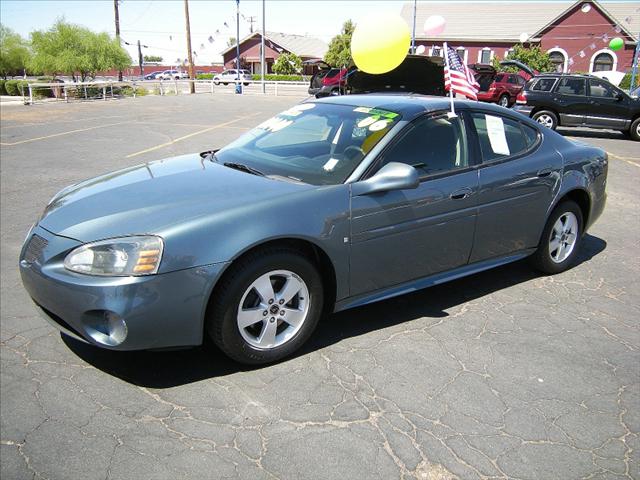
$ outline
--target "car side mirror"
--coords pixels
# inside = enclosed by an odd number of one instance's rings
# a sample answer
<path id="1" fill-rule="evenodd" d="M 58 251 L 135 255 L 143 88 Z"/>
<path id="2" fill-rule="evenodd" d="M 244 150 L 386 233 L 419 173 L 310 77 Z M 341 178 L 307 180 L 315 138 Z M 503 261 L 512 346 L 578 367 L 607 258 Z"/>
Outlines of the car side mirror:
<path id="1" fill-rule="evenodd" d="M 352 192 L 354 196 L 366 195 L 372 193 L 406 189 L 414 189 L 418 187 L 420 182 L 417 170 L 411 166 L 403 163 L 395 162 L 390 162 L 384 166 L 373 176 L 363 181 L 357 182 L 352 185 Z"/>

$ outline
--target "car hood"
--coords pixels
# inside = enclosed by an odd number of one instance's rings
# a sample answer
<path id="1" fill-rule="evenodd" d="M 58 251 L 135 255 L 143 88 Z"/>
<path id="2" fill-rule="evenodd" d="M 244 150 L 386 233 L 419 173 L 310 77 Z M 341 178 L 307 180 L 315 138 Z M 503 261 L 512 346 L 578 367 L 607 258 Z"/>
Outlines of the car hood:
<path id="1" fill-rule="evenodd" d="M 146 163 L 97 177 L 65 188 L 54 197 L 47 207 L 40 221 L 40 225 L 52 233 L 85 242 L 114 237 L 139 234 L 157 234 L 195 219 L 238 208 L 261 204 L 267 200 L 314 188 L 314 186 L 254 175 L 223 166 L 202 157 L 197 153 Z"/>

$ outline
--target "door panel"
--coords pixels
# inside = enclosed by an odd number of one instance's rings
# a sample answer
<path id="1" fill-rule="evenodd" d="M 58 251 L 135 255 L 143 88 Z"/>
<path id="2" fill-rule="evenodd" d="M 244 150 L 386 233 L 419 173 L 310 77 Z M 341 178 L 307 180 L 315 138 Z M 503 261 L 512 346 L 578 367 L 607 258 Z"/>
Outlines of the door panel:
<path id="1" fill-rule="evenodd" d="M 483 158 L 483 164 L 479 169 L 478 213 L 474 244 L 470 259 L 470 263 L 505 255 L 537 246 L 546 218 L 547 212 L 560 186 L 562 170 L 562 157 L 554 150 L 538 144 L 536 130 L 513 119 L 501 118 L 504 124 L 506 141 L 510 151 L 509 155 L 499 156 L 491 150 L 490 142 L 484 139 L 490 134 L 484 125 L 483 118 L 486 114 L 473 113 L 471 116 L 477 132 Z"/>
<path id="2" fill-rule="evenodd" d="M 442 178 L 426 179 L 417 189 L 394 191 L 352 198 L 351 296 L 387 287 L 461 266 L 467 263 L 471 251 L 475 224 L 478 183 L 478 172 L 472 169 Z M 460 198 L 451 199 L 452 194 Z"/>
<path id="3" fill-rule="evenodd" d="M 585 118 L 585 122 L 590 126 L 619 129 L 627 128 L 630 120 L 628 98 L 617 99 L 618 92 L 609 83 L 594 79 L 589 80 L 590 87 L 589 106 Z"/>
<path id="4" fill-rule="evenodd" d="M 588 98 L 586 92 L 586 80 L 582 78 L 563 77 L 558 82 L 552 95 L 553 103 L 556 107 L 560 117 L 560 124 L 563 126 L 577 126 L 584 124 L 584 117 L 588 108 Z"/>

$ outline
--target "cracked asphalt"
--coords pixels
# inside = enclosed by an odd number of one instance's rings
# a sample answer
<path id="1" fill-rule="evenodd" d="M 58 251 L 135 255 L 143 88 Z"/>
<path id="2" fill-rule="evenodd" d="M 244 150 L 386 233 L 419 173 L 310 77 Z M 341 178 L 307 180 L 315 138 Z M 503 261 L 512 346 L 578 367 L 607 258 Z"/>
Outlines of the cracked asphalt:
<path id="1" fill-rule="evenodd" d="M 193 97 L 152 97 L 103 102 L 2 107 L 1 150 L 1 303 L 0 474 L 3 479 L 396 479 L 640 479 L 640 194 L 640 147 L 616 133 L 573 130 L 562 132 L 608 149 L 610 157 L 607 209 L 583 241 L 578 265 L 561 275 L 541 277 L 521 262 L 433 288 L 324 318 L 310 343 L 296 357 L 272 366 L 248 370 L 231 362 L 209 344 L 193 350 L 127 353 L 103 351 L 62 336 L 38 316 L 20 281 L 17 266 L 19 250 L 27 230 L 52 195 L 66 184 L 148 160 L 220 146 L 300 98 L 201 94 Z"/>

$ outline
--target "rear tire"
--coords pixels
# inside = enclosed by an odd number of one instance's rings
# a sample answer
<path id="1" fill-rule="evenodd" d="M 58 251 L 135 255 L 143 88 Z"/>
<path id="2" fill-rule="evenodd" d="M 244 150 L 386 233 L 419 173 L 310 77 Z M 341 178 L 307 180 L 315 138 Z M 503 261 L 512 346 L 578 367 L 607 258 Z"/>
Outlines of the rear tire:
<path id="1" fill-rule="evenodd" d="M 640 141 L 640 118 L 636 118 L 633 122 L 630 128 L 629 133 L 630 137 L 634 140 L 636 141 Z"/>
<path id="2" fill-rule="evenodd" d="M 510 103 L 510 98 L 508 94 L 503 94 L 499 97 L 498 104 L 499 105 L 503 107 L 508 108 Z"/>
<path id="3" fill-rule="evenodd" d="M 532 117 L 533 120 L 542 125 L 553 130 L 557 129 L 558 123 L 558 118 L 554 112 L 546 110 L 542 110 L 535 113 Z"/>
<path id="4" fill-rule="evenodd" d="M 533 267 L 547 274 L 554 274 L 562 272 L 571 267 L 577 255 L 580 245 L 584 228 L 582 211 L 576 203 L 570 200 L 565 200 L 555 207 L 549 218 L 543 231 L 540 243 L 536 251 L 530 258 Z"/>
<path id="5" fill-rule="evenodd" d="M 314 330 L 322 313 L 324 297 L 322 281 L 315 265 L 301 253 L 291 248 L 273 247 L 250 253 L 231 266 L 213 293 L 206 321 L 207 332 L 218 347 L 229 357 L 241 363 L 254 365 L 265 364 L 277 361 L 292 354 L 306 342 Z"/>

